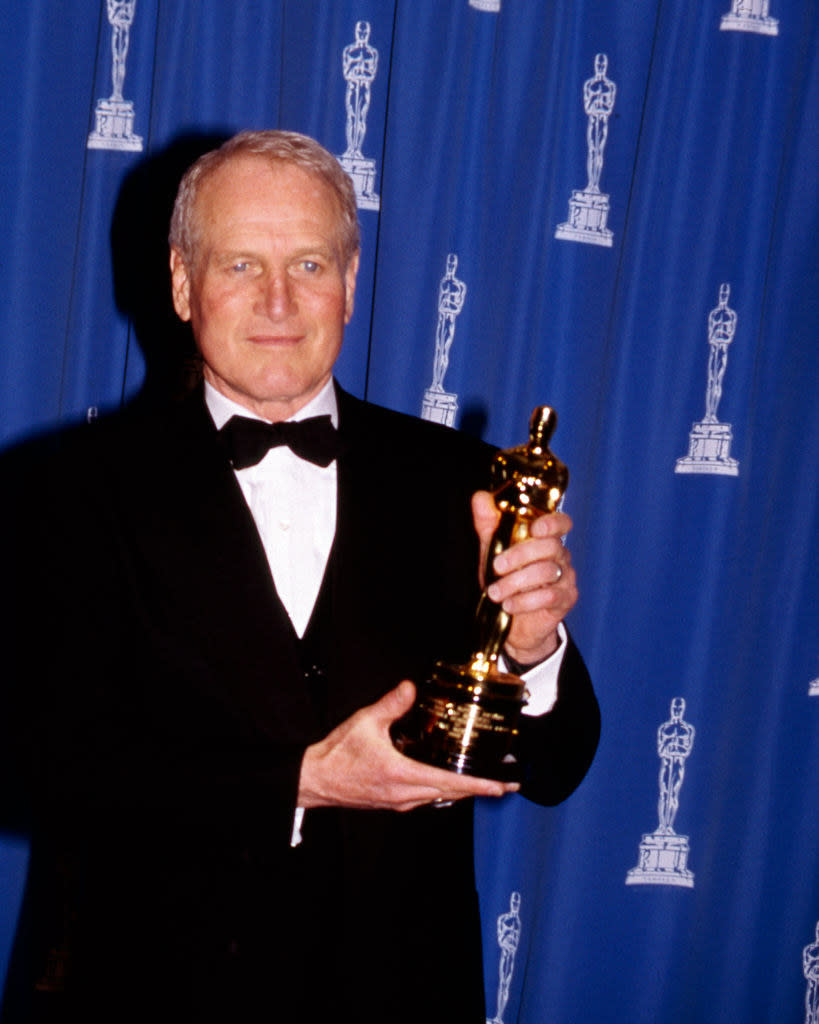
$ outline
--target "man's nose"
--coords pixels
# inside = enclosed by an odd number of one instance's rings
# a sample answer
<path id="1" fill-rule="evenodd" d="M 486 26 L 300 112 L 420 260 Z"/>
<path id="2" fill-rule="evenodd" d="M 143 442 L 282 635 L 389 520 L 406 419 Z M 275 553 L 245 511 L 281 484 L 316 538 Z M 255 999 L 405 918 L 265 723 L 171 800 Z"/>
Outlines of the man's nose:
<path id="1" fill-rule="evenodd" d="M 259 302 L 264 313 L 273 318 L 280 318 L 293 312 L 295 305 L 295 301 L 292 282 L 285 271 L 272 270 L 263 277 L 259 295 Z"/>

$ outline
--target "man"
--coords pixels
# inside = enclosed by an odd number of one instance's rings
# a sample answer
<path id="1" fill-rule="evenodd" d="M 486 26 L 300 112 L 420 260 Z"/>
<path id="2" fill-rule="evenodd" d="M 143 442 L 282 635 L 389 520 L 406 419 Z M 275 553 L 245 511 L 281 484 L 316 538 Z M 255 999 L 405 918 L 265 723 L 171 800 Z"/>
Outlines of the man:
<path id="1" fill-rule="evenodd" d="M 483 1021 L 479 929 L 472 863 L 471 796 L 501 796 L 516 786 L 444 772 L 399 755 L 390 741 L 389 726 L 412 706 L 414 686 L 436 657 L 466 655 L 478 592 L 477 569 L 497 518 L 490 495 L 473 491 L 485 477 L 491 451 L 456 432 L 360 403 L 335 387 L 331 373 L 352 311 L 358 258 L 355 195 L 335 159 L 314 142 L 290 132 L 245 133 L 198 161 L 182 181 L 171 227 L 171 271 L 174 308 L 192 327 L 203 362 L 204 389 L 164 411 L 129 413 L 61 441 L 59 451 L 24 472 L 25 514 L 14 524 L 16 576 L 26 581 L 16 607 L 18 706 L 12 709 L 15 758 L 24 767 L 33 834 L 30 903 L 24 921 L 33 949 L 65 948 L 63 992 L 47 997 L 56 1020 L 407 1021 Z M 512 663 L 532 667 L 533 709 L 522 732 L 523 792 L 547 804 L 564 799 L 583 778 L 596 747 L 600 719 L 587 673 L 560 623 L 576 599 L 575 575 L 562 540 L 570 521 L 558 513 L 535 522 L 532 538 L 499 557 L 490 596 L 515 616 L 505 652 Z M 316 465 L 282 446 L 245 461 L 233 417 L 279 422 L 328 415 L 339 428 Z M 54 923 L 55 897 L 44 899 L 45 880 L 60 877 L 68 918 Z M 50 641 L 31 658 L 31 621 Z M 16 990 L 43 978 L 35 959 L 30 978 L 15 970 Z"/>

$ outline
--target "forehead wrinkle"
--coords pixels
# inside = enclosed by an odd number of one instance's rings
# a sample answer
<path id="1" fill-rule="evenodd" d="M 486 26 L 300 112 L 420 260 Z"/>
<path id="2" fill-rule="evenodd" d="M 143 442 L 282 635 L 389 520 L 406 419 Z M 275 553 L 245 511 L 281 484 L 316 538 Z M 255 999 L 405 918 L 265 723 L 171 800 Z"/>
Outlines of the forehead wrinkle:
<path id="1" fill-rule="evenodd" d="M 259 236 L 275 237 L 302 232 L 308 235 L 315 232 L 315 238 L 310 240 L 304 251 L 325 252 L 344 271 L 349 263 L 344 258 L 343 235 L 340 203 L 333 190 L 319 177 L 297 166 L 281 162 L 273 164 L 261 158 L 252 156 L 239 158 L 218 168 L 202 184 L 195 204 L 193 221 L 194 263 L 201 262 L 203 238 L 203 220 L 224 224 L 226 220 L 224 206 L 218 209 L 219 217 L 208 216 L 207 203 L 219 202 L 220 177 L 234 171 L 232 183 L 236 183 L 227 203 L 233 205 L 235 216 L 233 222 L 228 219 L 225 231 L 229 238 L 231 230 L 257 232 Z M 284 175 L 286 180 L 275 183 L 276 197 L 283 196 L 284 203 L 295 199 L 295 204 L 285 217 L 274 221 L 267 219 L 259 190 L 242 178 L 253 167 L 269 172 L 268 181 Z M 251 210 L 247 216 L 242 215 L 242 205 L 245 200 L 252 205 L 258 202 L 260 210 Z M 248 247 L 242 244 L 236 247 L 236 251 L 243 251 Z M 298 186 L 298 179 L 307 184 L 305 188 Z"/>

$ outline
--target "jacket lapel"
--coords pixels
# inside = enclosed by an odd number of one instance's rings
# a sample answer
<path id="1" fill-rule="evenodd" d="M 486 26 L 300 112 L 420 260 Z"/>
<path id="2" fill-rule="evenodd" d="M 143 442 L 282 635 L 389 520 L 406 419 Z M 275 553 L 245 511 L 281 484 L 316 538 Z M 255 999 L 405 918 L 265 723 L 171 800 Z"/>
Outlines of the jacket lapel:
<path id="1" fill-rule="evenodd" d="M 339 458 L 337 528 L 329 583 L 333 594 L 334 664 L 333 717 L 338 722 L 363 705 L 374 702 L 399 681 L 395 658 L 404 654 L 398 641 L 396 592 L 407 576 L 397 568 L 396 547 L 405 527 L 400 498 L 400 482 L 394 479 L 389 450 L 374 427 L 372 408 L 337 388 L 343 449 Z"/>

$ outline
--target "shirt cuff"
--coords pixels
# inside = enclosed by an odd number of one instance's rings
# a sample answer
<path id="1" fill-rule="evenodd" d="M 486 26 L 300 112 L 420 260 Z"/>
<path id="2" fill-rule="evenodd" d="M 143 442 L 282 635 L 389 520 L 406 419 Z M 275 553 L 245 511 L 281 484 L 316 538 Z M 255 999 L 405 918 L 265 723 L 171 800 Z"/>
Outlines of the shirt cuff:
<path id="1" fill-rule="evenodd" d="M 298 846 L 302 842 L 301 827 L 306 809 L 298 806 L 295 810 L 291 834 L 290 844 L 291 848 Z"/>
<path id="2" fill-rule="evenodd" d="M 523 708 L 523 715 L 536 716 L 549 712 L 557 700 L 558 678 L 567 645 L 567 635 L 565 627 L 562 622 L 556 627 L 560 642 L 557 651 L 522 675 L 528 694 L 527 702 Z M 504 670 L 509 670 L 502 653 L 499 660 Z"/>

